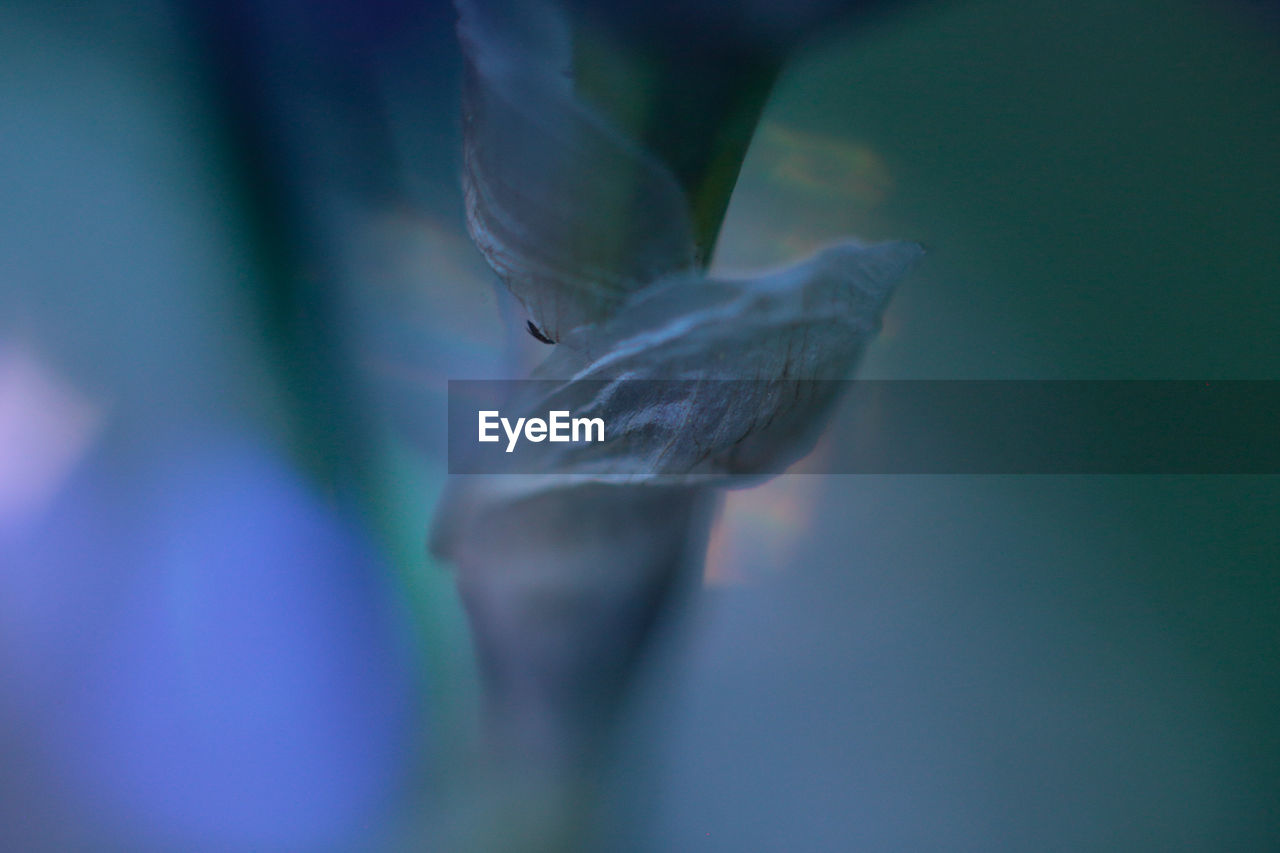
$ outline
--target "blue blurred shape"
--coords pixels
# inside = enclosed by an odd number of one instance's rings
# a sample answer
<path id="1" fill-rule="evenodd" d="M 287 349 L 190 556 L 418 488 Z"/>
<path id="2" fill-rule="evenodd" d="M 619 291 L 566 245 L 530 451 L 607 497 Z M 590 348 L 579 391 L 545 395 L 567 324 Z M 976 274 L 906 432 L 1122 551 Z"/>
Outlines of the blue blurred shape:
<path id="1" fill-rule="evenodd" d="M 258 447 L 197 432 L 175 446 L 149 451 L 143 466 L 123 466 L 119 456 L 85 471 L 32 534 L 0 555 L 10 586 L 40 599 L 42 581 L 56 593 L 34 629 L 58 625 L 56 642 L 28 646 L 28 653 L 61 655 L 44 662 L 62 674 L 58 684 L 10 683 L 11 688 L 36 687 L 26 696 L 62 780 L 99 840 L 160 849 L 347 849 L 372 845 L 371 829 L 385 826 L 413 756 L 414 684 L 405 626 L 381 567 L 346 522 L 307 491 L 294 473 Z M 28 660 L 17 671 L 37 672 L 42 660 Z M 97 590 L 92 602 L 80 590 Z"/>

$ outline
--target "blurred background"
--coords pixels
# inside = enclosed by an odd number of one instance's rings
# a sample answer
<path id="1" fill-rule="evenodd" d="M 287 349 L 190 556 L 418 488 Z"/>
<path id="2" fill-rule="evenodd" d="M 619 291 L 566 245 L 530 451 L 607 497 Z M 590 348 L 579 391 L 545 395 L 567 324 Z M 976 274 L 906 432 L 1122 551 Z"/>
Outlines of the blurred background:
<path id="1" fill-rule="evenodd" d="M 425 530 L 445 480 L 445 380 L 507 376 L 539 345 L 520 330 L 464 229 L 460 189 L 459 59 L 450 4 L 424 0 L 7 2 L 0 9 L 0 850 L 459 850 L 472 806 L 465 791 L 476 748 L 477 675 L 450 571 L 427 558 Z M 595 837 L 599 850 L 1270 850 L 1280 833 L 1280 484 L 1275 477 L 822 477 L 823 447 L 791 474 L 728 496 L 712 536 L 704 588 L 647 670 L 625 725 Z M 925 0 L 854 16 L 795 54 L 767 109 L 743 170 L 714 262 L 725 273 L 778 265 L 842 236 L 923 241 L 930 254 L 898 291 L 859 375 L 870 378 L 1280 379 L 1280 6 L 1240 0 L 1085 0 L 1072 4 Z"/>

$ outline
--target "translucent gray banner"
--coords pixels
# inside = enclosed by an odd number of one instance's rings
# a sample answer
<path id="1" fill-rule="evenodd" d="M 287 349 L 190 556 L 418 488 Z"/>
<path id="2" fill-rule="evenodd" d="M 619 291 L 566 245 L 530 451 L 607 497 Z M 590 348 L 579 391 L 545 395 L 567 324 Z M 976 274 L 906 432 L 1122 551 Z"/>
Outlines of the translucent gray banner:
<path id="1" fill-rule="evenodd" d="M 781 472 L 811 450 L 822 432 L 827 434 L 818 474 L 1280 474 L 1280 381 L 855 381 L 621 380 L 608 382 L 512 381 L 450 381 L 448 467 L 451 474 L 572 474 L 641 480 L 653 477 L 748 476 Z"/>

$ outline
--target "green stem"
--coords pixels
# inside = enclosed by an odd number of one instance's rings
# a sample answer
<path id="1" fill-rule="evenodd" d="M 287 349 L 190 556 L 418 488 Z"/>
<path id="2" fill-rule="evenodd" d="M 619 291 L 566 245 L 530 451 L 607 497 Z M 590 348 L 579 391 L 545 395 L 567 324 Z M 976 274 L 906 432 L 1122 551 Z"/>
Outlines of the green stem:
<path id="1" fill-rule="evenodd" d="M 583 23 L 575 30 L 574 67 L 577 94 L 610 119 L 624 133 L 670 168 L 687 195 L 694 227 L 699 259 L 704 267 L 709 263 L 737 178 L 765 104 L 779 72 L 779 64 L 774 57 L 727 54 L 673 54 L 651 45 L 624 40 L 608 28 Z"/>

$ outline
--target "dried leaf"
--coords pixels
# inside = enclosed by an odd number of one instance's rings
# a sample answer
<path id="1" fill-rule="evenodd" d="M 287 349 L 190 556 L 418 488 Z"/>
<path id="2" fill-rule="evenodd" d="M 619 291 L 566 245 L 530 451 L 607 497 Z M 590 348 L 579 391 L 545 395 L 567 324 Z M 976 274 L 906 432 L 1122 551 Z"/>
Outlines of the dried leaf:
<path id="1" fill-rule="evenodd" d="M 631 292 L 662 276 L 693 267 L 695 251 L 687 200 L 671 172 L 573 95 L 564 27 L 552 7 L 536 3 L 478 2 L 459 2 L 459 31 L 467 64 L 464 85 L 464 187 L 470 233 L 487 260 L 527 310 L 539 333 L 556 342 L 577 326 L 606 319 Z"/>
<path id="2" fill-rule="evenodd" d="M 550 394 L 518 403 L 517 413 L 543 417 L 550 410 L 567 410 L 577 417 L 601 417 L 607 425 L 606 440 L 597 444 L 533 444 L 519 463 L 526 472 L 535 457 L 537 471 L 596 476 L 625 475 L 633 482 L 687 475 L 737 475 L 779 471 L 810 448 L 839 386 L 826 381 L 846 378 L 875 332 L 892 287 L 923 252 L 918 245 L 898 242 L 863 248 L 848 244 L 828 249 L 802 263 L 762 277 L 732 281 L 681 276 L 658 282 L 635 296 L 609 321 L 574 331 L 534 374 L 534 378 L 568 380 Z"/>

